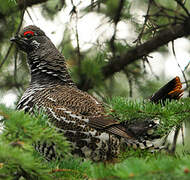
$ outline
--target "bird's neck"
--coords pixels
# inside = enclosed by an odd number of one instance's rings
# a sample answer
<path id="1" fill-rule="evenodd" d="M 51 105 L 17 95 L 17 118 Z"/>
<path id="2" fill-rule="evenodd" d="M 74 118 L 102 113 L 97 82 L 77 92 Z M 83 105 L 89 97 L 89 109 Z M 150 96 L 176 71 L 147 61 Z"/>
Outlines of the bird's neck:
<path id="1" fill-rule="evenodd" d="M 37 84 L 40 86 L 52 86 L 58 84 L 72 86 L 74 86 L 75 88 L 75 84 L 72 80 L 66 66 L 64 58 L 59 52 L 57 49 L 49 53 L 47 49 L 43 49 L 39 52 L 41 53 L 36 52 L 29 54 L 28 55 L 28 63 L 30 67 L 31 75 L 31 84 Z"/>
<path id="2" fill-rule="evenodd" d="M 58 85 L 58 84 L 63 85 L 70 85 L 74 82 L 66 80 L 64 80 L 64 81 L 59 78 L 48 74 L 44 72 L 37 71 L 34 73 L 31 72 L 31 81 L 30 83 L 36 86 L 36 85 L 40 87 L 46 87 Z"/>

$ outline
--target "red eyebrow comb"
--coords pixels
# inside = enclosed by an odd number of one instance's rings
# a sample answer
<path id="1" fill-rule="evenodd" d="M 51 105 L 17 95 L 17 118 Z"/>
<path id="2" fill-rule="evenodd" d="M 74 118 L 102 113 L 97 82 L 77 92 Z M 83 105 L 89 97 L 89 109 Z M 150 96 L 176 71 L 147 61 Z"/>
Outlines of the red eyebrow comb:
<path id="1" fill-rule="evenodd" d="M 24 31 L 24 36 L 28 34 L 34 35 L 34 32 L 32 31 L 26 31 L 25 33 Z"/>

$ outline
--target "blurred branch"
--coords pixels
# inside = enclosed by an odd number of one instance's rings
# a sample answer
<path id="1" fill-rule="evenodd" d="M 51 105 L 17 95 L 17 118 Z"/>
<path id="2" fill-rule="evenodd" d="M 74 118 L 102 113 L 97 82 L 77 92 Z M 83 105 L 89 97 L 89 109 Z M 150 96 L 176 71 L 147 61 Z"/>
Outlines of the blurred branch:
<path id="1" fill-rule="evenodd" d="M 33 24 L 35 24 L 33 19 L 31 15 L 27 9 L 26 10 L 26 11 L 29 17 Z"/>
<path id="2" fill-rule="evenodd" d="M 136 43 L 138 44 L 136 45 L 141 44 L 141 40 L 144 33 L 144 31 L 148 21 L 150 8 L 151 6 L 152 0 L 149 0 L 148 5 L 147 11 L 145 16 L 143 17 L 145 18 L 142 29 L 137 38 L 134 42 L 135 43 Z"/>
<path id="3" fill-rule="evenodd" d="M 96 6 L 98 11 L 100 10 L 100 8 L 101 0 L 96 0 L 98 1 L 91 0 L 91 4 L 87 7 L 89 8 L 90 7 L 91 12 Z"/>
<path id="4" fill-rule="evenodd" d="M 71 15 L 71 19 L 74 14 L 76 19 L 75 22 L 75 34 L 77 45 L 76 51 L 77 53 L 77 66 L 78 70 L 77 68 L 78 72 L 77 70 L 78 74 L 78 78 L 79 76 L 80 78 L 79 82 L 80 81 L 78 85 L 79 89 L 81 87 L 85 88 L 85 84 L 83 84 L 87 82 L 84 79 L 84 77 L 82 73 L 81 72 L 81 62 L 82 58 L 80 57 L 82 57 L 80 48 L 80 44 L 78 30 L 78 22 L 79 18 L 77 8 L 75 4 L 74 6 L 73 0 L 71 0 L 71 3 L 73 7 L 70 13 Z"/>
<path id="5" fill-rule="evenodd" d="M 13 43 L 10 44 L 12 45 L 10 45 L 6 54 L 4 58 L 0 64 L 0 70 L 7 59 L 10 53 L 13 46 Z M 25 9 L 23 9 L 21 15 L 21 19 L 19 25 L 17 29 L 16 34 L 19 32 L 22 25 L 24 15 L 25 11 Z"/>
<path id="6" fill-rule="evenodd" d="M 22 25 L 25 12 L 26 8 L 24 8 L 21 13 L 21 16 L 19 25 L 17 29 L 16 34 L 18 34 L 20 30 Z"/>
<path id="7" fill-rule="evenodd" d="M 37 4 L 43 3 L 49 0 L 17 0 L 18 5 L 20 9 L 25 9 L 25 7 L 29 7 Z"/>
<path id="8" fill-rule="evenodd" d="M 10 8 L 5 12 L 3 13 L 0 12 L 0 19 L 5 21 L 5 18 L 16 12 L 21 11 L 19 10 L 24 10 L 28 7 L 32 7 L 31 6 L 46 2 L 49 0 L 17 0 L 17 2 L 16 7 Z"/>
<path id="9" fill-rule="evenodd" d="M 17 65 L 18 53 L 18 49 L 17 47 L 15 53 L 14 57 L 15 61 L 14 62 L 14 80 L 16 84 L 17 82 Z"/>
<path id="10" fill-rule="evenodd" d="M 166 15 L 168 15 L 168 12 L 174 12 L 174 10 L 167 7 L 164 7 L 159 4 L 160 3 L 155 2 L 155 0 L 152 0 L 152 2 L 156 7 L 160 9 L 159 12 L 162 12 Z M 178 11 L 178 15 L 182 17 L 182 18 L 186 18 L 186 17 L 183 13 L 179 12 Z"/>
<path id="11" fill-rule="evenodd" d="M 177 63 L 178 66 L 184 78 L 187 90 L 189 88 L 188 81 L 186 77 L 185 72 L 181 67 L 178 61 L 177 60 L 177 59 L 174 46 L 174 41 L 172 41 L 172 48 L 173 54 Z M 188 95 L 190 98 L 190 92 L 189 90 L 189 95 Z"/>
<path id="12" fill-rule="evenodd" d="M 7 52 L 5 56 L 0 64 L 0 69 L 1 69 L 8 57 L 13 46 L 13 43 L 11 43 L 11 45 L 9 47 Z"/>
<path id="13" fill-rule="evenodd" d="M 132 99 L 133 95 L 133 81 L 130 73 L 125 69 L 124 68 L 124 72 L 128 80 L 129 88 L 129 97 L 131 97 Z"/>
<path id="14" fill-rule="evenodd" d="M 76 14 L 75 31 L 76 38 L 77 44 L 77 50 L 78 64 L 79 76 L 81 73 L 81 57 L 80 44 L 79 40 L 78 27 L 78 13 L 77 10 L 75 14 Z"/>
<path id="15" fill-rule="evenodd" d="M 186 13 L 188 16 L 189 18 L 190 16 L 190 14 L 188 10 L 184 5 L 184 3 L 180 0 L 174 0 L 182 7 L 180 8 L 184 8 L 183 9 Z"/>
<path id="16" fill-rule="evenodd" d="M 142 38 L 145 32 L 146 27 L 148 27 L 148 22 L 150 17 L 149 14 L 151 6 L 153 0 L 149 0 L 146 14 L 144 17 L 145 18 L 144 21 L 143 26 L 137 38 L 134 42 L 134 44 L 135 42 L 137 46 L 138 45 L 142 44 Z M 147 63 L 150 69 L 152 74 L 157 78 L 155 79 L 159 79 L 158 76 L 156 76 L 152 69 L 151 64 L 149 62 L 147 54 L 146 56 L 142 57 L 143 63 L 144 71 L 146 70 L 145 66 L 145 62 Z M 151 32 L 153 32 L 152 30 Z M 160 29 L 160 26 L 159 27 Z"/>
<path id="17" fill-rule="evenodd" d="M 118 58 L 118 57 L 114 60 L 102 68 L 103 76 L 104 74 L 105 79 L 111 76 L 115 73 L 120 71 L 124 69 L 124 67 L 130 64 L 146 55 L 147 55 L 155 50 L 160 47 L 167 44 L 167 43 L 176 39 L 182 37 L 190 35 L 190 30 L 189 32 L 190 26 L 190 18 L 188 18 L 183 24 L 171 25 L 170 27 L 166 28 L 158 33 L 158 35 L 156 35 L 151 39 L 144 43 L 133 48 L 132 48 Z"/>
<path id="18" fill-rule="evenodd" d="M 113 57 L 115 57 L 115 47 L 114 43 L 117 31 L 117 25 L 121 18 L 122 14 L 122 9 L 124 8 L 124 4 L 125 0 L 120 0 L 117 11 L 116 10 L 116 14 L 113 20 L 114 22 L 114 32 L 111 38 L 110 42 L 110 46 L 112 50 L 113 54 Z"/>
<path id="19" fill-rule="evenodd" d="M 71 18 L 74 14 L 76 16 L 75 27 L 75 33 L 77 44 L 77 51 L 78 61 L 79 65 L 78 63 L 79 67 L 81 64 L 81 58 L 80 45 L 79 41 L 78 26 L 78 21 L 79 17 L 78 16 L 77 7 L 74 5 L 73 0 L 71 0 L 72 5 L 73 7 L 70 13 L 71 14 Z"/>

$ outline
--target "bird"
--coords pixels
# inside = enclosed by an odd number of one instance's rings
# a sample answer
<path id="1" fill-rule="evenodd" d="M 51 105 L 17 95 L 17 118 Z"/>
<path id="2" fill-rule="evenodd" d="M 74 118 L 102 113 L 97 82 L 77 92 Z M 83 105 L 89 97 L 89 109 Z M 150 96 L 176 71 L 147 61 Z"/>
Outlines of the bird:
<path id="1" fill-rule="evenodd" d="M 68 71 L 64 57 L 46 35 L 45 32 L 35 25 L 29 25 L 24 28 L 10 40 L 15 43 L 19 49 L 27 54 L 27 62 L 29 66 L 31 78 L 30 83 L 17 105 L 17 110 L 22 110 L 29 113 L 33 113 L 36 107 L 45 109 L 47 115 L 50 123 L 57 128 L 59 132 L 63 132 L 65 137 L 70 143 L 72 148 L 71 153 L 78 156 L 95 161 L 106 161 L 117 157 L 120 152 L 122 144 L 124 143 L 144 148 L 151 147 L 154 145 L 150 145 L 145 141 L 139 143 L 135 136 L 136 131 L 141 134 L 147 130 L 142 124 L 137 129 L 138 123 L 133 127 L 129 128 L 111 116 L 107 115 L 102 102 L 101 102 L 91 95 L 77 88 Z M 178 99 L 182 96 L 183 90 L 181 90 L 182 86 L 179 77 L 176 77 L 152 96 L 148 99 L 154 103 L 168 99 Z M 56 148 L 54 144 L 46 146 L 46 143 L 36 143 L 35 148 L 49 160 L 56 158 Z"/>

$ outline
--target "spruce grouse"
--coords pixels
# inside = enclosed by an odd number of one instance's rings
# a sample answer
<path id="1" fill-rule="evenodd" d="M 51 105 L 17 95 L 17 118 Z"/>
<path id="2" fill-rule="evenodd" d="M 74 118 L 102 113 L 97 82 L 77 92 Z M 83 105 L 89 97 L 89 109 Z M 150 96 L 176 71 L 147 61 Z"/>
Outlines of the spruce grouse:
<path id="1" fill-rule="evenodd" d="M 122 142 L 129 144 L 134 144 L 144 148 L 152 146 L 145 142 L 138 142 L 127 129 L 126 127 L 111 117 L 107 117 L 103 106 L 99 101 L 89 94 L 78 89 L 72 80 L 68 72 L 64 58 L 51 41 L 40 28 L 31 25 L 26 27 L 17 35 L 10 40 L 15 42 L 19 49 L 26 52 L 31 75 L 31 81 L 29 86 L 24 93 L 17 106 L 17 110 L 23 110 L 26 112 L 32 113 L 36 106 L 45 110 L 52 124 L 54 124 L 59 130 L 63 132 L 66 137 L 73 147 L 72 152 L 73 153 L 85 158 L 89 158 L 95 161 L 108 160 L 118 156 Z M 182 92 L 181 87 L 181 83 L 178 77 L 176 77 L 151 97 L 150 100 L 156 103 L 160 100 L 163 100 L 167 98 L 176 99 L 180 98 Z M 43 148 L 40 148 L 40 145 L 36 145 L 36 149 L 45 154 L 47 159 L 51 159 L 55 157 L 55 148 L 53 144 L 47 147 L 43 147 L 47 144 L 42 144 Z"/>

